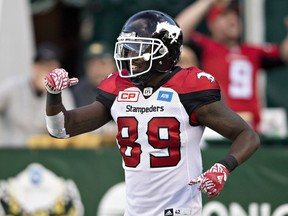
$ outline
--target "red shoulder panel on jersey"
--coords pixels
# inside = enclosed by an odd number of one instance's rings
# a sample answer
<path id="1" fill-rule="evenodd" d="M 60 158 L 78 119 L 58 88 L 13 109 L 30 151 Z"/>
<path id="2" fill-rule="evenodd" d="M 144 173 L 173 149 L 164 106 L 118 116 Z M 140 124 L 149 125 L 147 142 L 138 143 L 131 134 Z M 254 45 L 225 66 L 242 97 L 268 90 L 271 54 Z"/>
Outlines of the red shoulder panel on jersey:
<path id="1" fill-rule="evenodd" d="M 118 92 L 133 85 L 133 84 L 129 79 L 120 77 L 119 74 L 119 72 L 118 71 L 113 73 L 103 80 L 100 83 L 98 87 L 101 90 L 107 92 L 111 94 L 118 95 Z"/>
<path id="2" fill-rule="evenodd" d="M 179 93 L 179 94 L 183 94 L 187 93 L 194 92 L 209 90 L 216 89 L 216 90 L 220 90 L 219 84 L 218 83 L 212 75 L 203 71 L 196 67 L 188 67 L 190 68 L 185 68 L 180 71 L 176 74 L 165 84 L 164 83 L 164 87 L 169 87 L 173 89 Z"/>

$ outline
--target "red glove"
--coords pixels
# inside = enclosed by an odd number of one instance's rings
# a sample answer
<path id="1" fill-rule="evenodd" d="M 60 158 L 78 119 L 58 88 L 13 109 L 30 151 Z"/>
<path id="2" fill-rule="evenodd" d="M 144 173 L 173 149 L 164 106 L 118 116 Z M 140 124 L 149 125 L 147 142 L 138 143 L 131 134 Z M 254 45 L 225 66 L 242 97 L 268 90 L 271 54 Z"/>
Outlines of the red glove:
<path id="1" fill-rule="evenodd" d="M 208 170 L 196 178 L 190 181 L 188 185 L 193 185 L 197 183 L 200 183 L 198 189 L 202 191 L 203 193 L 207 193 L 208 198 L 212 198 L 218 196 L 223 188 L 226 181 L 230 173 L 227 168 L 223 165 L 219 163 L 216 163 Z"/>
<path id="2" fill-rule="evenodd" d="M 45 86 L 47 91 L 52 94 L 58 94 L 64 89 L 78 83 L 78 78 L 73 78 L 69 79 L 68 74 L 68 73 L 65 69 L 59 68 L 57 68 L 53 70 L 45 77 Z"/>

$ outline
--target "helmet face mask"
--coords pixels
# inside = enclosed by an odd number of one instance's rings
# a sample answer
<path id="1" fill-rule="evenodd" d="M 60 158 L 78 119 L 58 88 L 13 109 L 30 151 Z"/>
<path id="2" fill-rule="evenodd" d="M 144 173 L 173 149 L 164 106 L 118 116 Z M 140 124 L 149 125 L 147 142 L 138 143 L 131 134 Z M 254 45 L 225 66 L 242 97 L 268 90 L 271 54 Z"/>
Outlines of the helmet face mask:
<path id="1" fill-rule="evenodd" d="M 116 64 L 121 76 L 128 78 L 137 76 L 141 75 L 150 71 L 154 60 L 159 59 L 166 55 L 168 51 L 167 47 L 164 45 L 162 41 L 156 38 L 150 38 L 132 37 L 120 36 L 116 44 L 114 57 L 116 61 Z M 121 73 L 123 68 L 128 69 L 128 74 Z"/>
<path id="2" fill-rule="evenodd" d="M 127 20 L 127 21 L 124 25 L 115 45 L 114 58 L 121 77 L 132 78 L 139 81 L 143 78 L 145 82 L 152 76 L 145 73 L 169 72 L 178 61 L 181 51 L 183 39 L 182 31 L 173 19 L 167 15 L 161 12 L 152 10 L 148 10 L 137 13 Z"/>

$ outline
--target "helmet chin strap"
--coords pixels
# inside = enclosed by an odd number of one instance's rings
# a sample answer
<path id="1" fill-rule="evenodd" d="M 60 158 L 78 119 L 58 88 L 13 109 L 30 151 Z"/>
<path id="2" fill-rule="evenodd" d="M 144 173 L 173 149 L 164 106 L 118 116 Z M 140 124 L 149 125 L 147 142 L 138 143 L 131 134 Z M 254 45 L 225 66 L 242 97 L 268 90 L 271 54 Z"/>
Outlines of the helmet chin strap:
<path id="1" fill-rule="evenodd" d="M 148 85 L 148 82 L 152 80 L 152 79 L 151 79 L 153 75 L 156 76 L 156 75 L 159 76 L 163 75 L 166 72 L 161 72 L 156 70 L 150 70 L 150 71 L 144 74 L 134 77 L 132 77 L 130 78 L 131 82 L 132 82 L 137 86 L 141 86 L 146 87 L 147 85 L 151 86 L 152 85 L 156 85 L 154 84 L 149 83 Z M 157 80 L 157 77 L 154 77 L 153 76 L 153 81 L 156 78 Z M 165 71 L 167 72 L 169 71 Z"/>
<path id="2" fill-rule="evenodd" d="M 132 77 L 130 78 L 131 82 L 132 82 L 137 86 L 145 86 L 150 79 L 152 75 L 153 74 L 151 70 L 150 71 L 144 74 L 134 77 Z"/>

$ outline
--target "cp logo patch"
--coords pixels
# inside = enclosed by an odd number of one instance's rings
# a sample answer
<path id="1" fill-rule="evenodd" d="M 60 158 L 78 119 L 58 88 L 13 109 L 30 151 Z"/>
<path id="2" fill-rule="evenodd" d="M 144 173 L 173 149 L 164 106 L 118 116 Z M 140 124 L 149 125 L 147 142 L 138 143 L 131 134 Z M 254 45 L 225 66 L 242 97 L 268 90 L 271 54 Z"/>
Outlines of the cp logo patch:
<path id="1" fill-rule="evenodd" d="M 138 101 L 140 92 L 138 91 L 120 91 L 118 95 L 117 100 L 119 102 L 136 102 Z"/>

